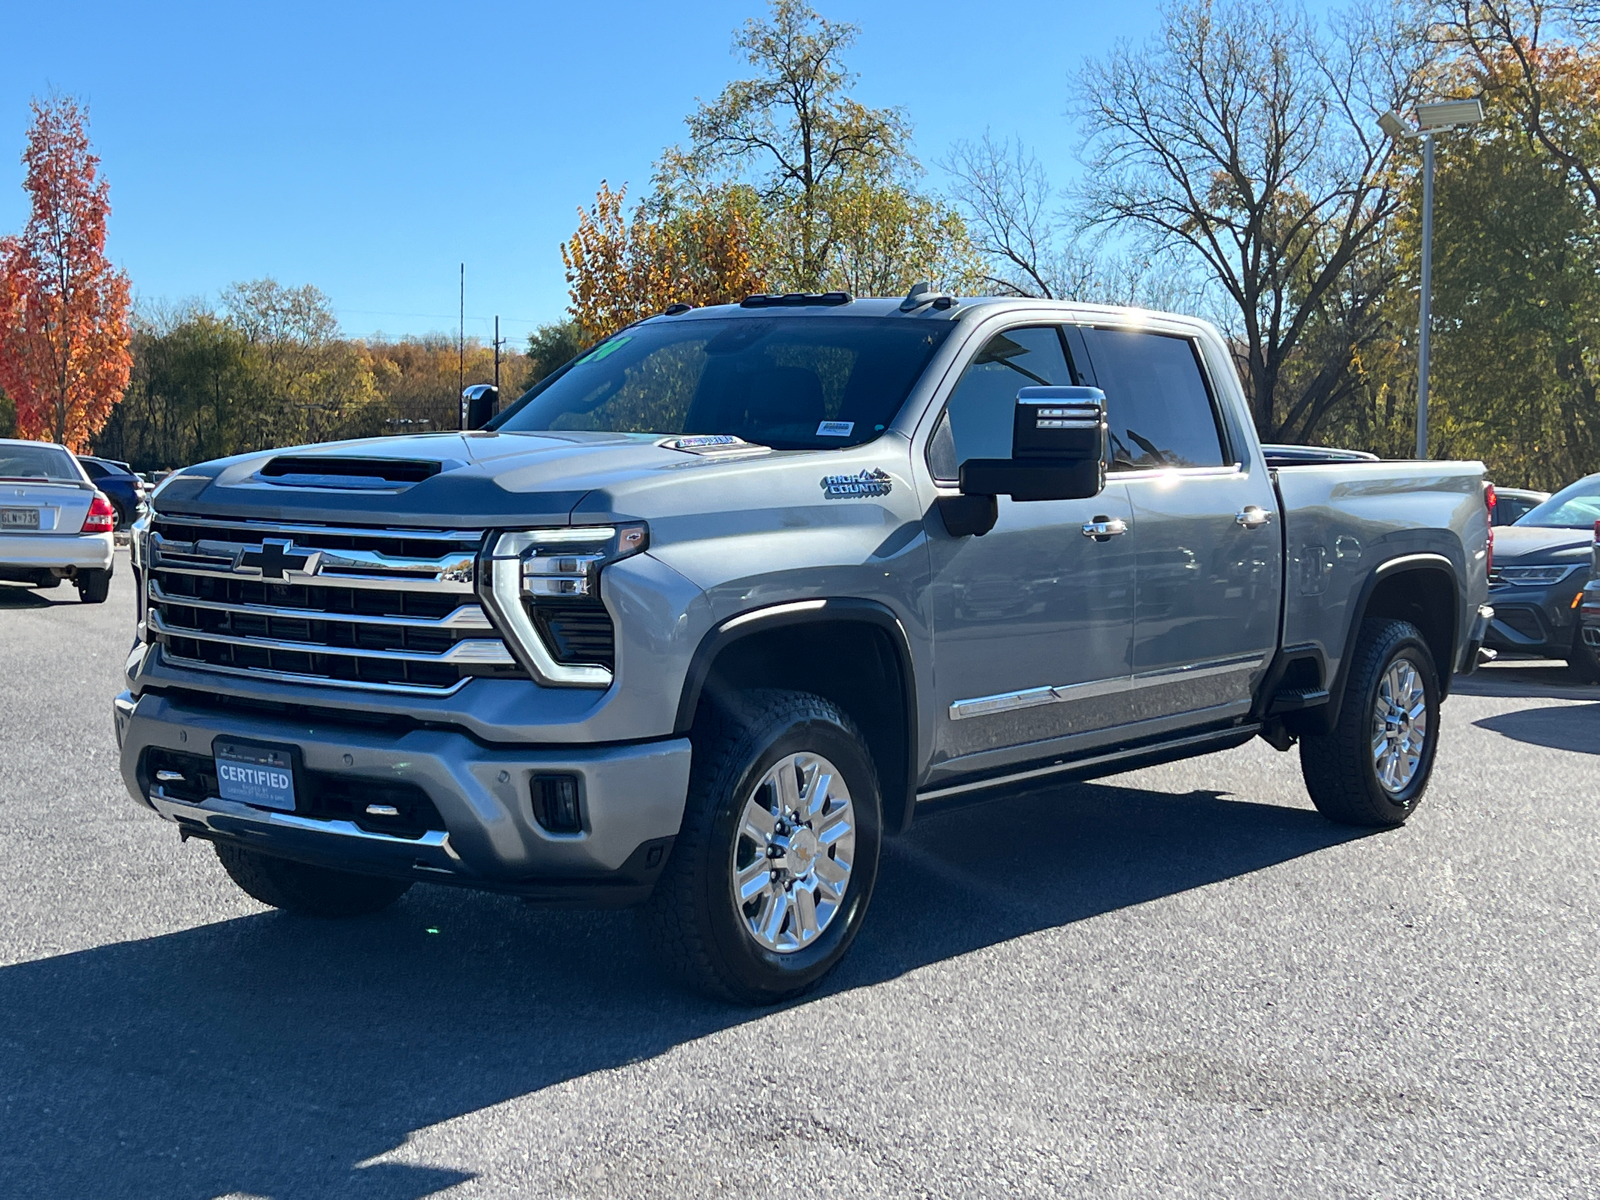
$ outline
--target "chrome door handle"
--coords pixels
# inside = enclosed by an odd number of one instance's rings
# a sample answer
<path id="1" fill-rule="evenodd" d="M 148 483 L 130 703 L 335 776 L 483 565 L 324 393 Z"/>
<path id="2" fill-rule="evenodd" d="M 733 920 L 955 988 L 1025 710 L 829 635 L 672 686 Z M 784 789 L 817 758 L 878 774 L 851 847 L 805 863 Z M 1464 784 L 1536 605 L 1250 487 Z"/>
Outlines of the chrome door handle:
<path id="1" fill-rule="evenodd" d="M 1127 532 L 1128 526 L 1122 519 L 1097 516 L 1092 520 L 1082 524 L 1082 534 L 1102 543 L 1113 536 L 1121 535 Z"/>
<path id="2" fill-rule="evenodd" d="M 1272 514 L 1258 506 L 1248 505 L 1236 514 L 1236 523 L 1245 529 L 1255 529 L 1270 523 Z"/>

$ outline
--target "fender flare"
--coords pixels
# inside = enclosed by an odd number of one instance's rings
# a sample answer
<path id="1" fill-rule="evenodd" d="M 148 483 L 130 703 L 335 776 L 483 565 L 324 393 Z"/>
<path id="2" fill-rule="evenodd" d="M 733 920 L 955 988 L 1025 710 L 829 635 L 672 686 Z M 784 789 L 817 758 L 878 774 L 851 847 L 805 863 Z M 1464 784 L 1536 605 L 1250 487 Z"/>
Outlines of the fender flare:
<path id="1" fill-rule="evenodd" d="M 908 635 L 898 616 L 888 606 L 873 600 L 846 597 L 809 599 L 772 604 L 740 613 L 721 621 L 703 636 L 691 659 L 680 696 L 673 731 L 681 737 L 691 730 L 704 686 L 718 657 L 727 649 L 748 637 L 781 628 L 842 621 L 872 626 L 888 634 L 899 671 L 904 705 L 906 756 L 904 767 L 906 792 L 901 819 L 885 832 L 903 832 L 909 825 L 913 809 L 920 743 L 915 662 Z"/>
<path id="2" fill-rule="evenodd" d="M 1330 685 L 1329 701 L 1325 707 L 1327 728 L 1331 730 L 1341 711 L 1351 658 L 1360 627 L 1365 618 L 1371 597 L 1379 584 L 1399 575 L 1424 570 L 1443 570 L 1450 580 L 1456 603 L 1450 615 L 1451 632 L 1450 660 L 1439 665 L 1441 700 L 1448 695 L 1454 669 L 1455 641 L 1459 631 L 1461 586 L 1459 573 L 1454 563 L 1445 555 L 1435 552 L 1417 552 L 1398 555 L 1380 563 L 1368 575 L 1353 606 L 1339 667 Z"/>

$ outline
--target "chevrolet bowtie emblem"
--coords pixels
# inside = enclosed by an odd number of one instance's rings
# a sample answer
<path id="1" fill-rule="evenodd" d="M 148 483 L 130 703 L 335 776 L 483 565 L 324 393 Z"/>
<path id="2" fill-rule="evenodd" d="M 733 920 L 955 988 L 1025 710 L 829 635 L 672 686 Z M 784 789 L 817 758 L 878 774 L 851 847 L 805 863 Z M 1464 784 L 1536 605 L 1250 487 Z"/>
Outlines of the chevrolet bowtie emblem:
<path id="1" fill-rule="evenodd" d="M 293 542 L 285 540 L 266 540 L 259 550 L 247 550 L 240 556 L 240 565 L 258 567 L 264 578 L 284 579 L 286 570 L 304 570 L 313 556 L 307 553 L 293 554 Z"/>

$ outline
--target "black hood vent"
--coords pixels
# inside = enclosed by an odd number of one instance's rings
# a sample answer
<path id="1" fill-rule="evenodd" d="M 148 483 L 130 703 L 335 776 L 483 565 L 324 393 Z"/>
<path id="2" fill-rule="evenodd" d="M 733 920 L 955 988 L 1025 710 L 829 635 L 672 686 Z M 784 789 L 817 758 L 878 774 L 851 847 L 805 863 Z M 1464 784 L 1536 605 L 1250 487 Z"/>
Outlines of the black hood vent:
<path id="1" fill-rule="evenodd" d="M 264 480 L 288 486 L 359 488 L 407 486 L 421 482 L 441 472 L 444 466 L 441 462 L 360 457 L 313 456 L 279 456 L 272 459 L 259 470 L 258 476 Z"/>

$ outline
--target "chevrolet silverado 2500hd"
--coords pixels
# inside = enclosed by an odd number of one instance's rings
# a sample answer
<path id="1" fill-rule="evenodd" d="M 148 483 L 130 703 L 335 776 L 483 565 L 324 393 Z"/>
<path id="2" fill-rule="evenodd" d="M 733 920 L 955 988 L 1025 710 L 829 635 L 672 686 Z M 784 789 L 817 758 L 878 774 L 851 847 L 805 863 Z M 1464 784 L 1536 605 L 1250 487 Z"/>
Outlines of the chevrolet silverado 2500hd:
<path id="1" fill-rule="evenodd" d="M 1223 338 L 1206 323 L 1178 316 L 1032 300 L 956 299 L 920 285 L 904 301 L 796 294 L 660 315 L 619 331 L 541 383 L 479 430 L 261 452 L 188 468 L 163 482 L 137 535 L 138 633 L 114 716 L 130 793 L 188 835 L 210 840 L 233 880 L 265 904 L 329 916 L 374 911 L 420 880 L 495 889 L 553 902 L 635 904 L 671 966 L 693 983 L 744 1001 L 771 1002 L 804 991 L 846 953 L 871 899 L 881 843 L 941 799 L 1028 782 L 1092 777 L 1240 745 L 1255 735 L 1299 752 L 1310 797 L 1332 820 L 1384 827 L 1407 820 L 1427 787 L 1453 671 L 1474 668 L 1484 631 L 1489 524 L 1480 463 L 1345 461 L 1349 456 L 1262 451 Z"/>

